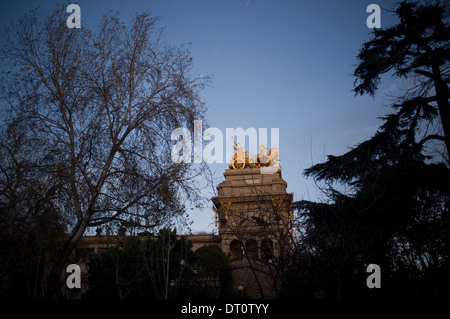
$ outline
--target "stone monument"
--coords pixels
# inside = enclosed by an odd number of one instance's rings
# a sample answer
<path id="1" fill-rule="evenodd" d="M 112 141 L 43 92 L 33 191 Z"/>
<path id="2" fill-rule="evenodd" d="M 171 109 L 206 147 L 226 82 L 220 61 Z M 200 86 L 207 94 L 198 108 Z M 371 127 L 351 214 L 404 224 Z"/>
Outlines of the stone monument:
<path id="1" fill-rule="evenodd" d="M 229 256 L 232 282 L 232 290 L 243 291 L 249 298 L 276 298 L 280 283 L 275 273 L 278 267 L 282 267 L 283 255 L 289 253 L 291 230 L 293 193 L 286 193 L 287 183 L 282 179 L 281 170 L 278 160 L 278 150 L 271 149 L 269 153 L 263 153 L 269 158 L 263 159 L 261 151 L 256 157 L 248 158 L 246 152 L 239 152 L 240 145 L 236 144 L 237 150 L 228 169 L 224 173 L 225 180 L 217 186 L 217 196 L 212 198 L 216 223 L 219 232 L 222 251 Z M 263 170 L 271 168 L 270 174 Z M 239 154 L 244 154 L 245 158 L 239 158 Z M 276 154 L 276 161 L 270 155 Z M 262 145 L 259 150 L 267 150 Z"/>

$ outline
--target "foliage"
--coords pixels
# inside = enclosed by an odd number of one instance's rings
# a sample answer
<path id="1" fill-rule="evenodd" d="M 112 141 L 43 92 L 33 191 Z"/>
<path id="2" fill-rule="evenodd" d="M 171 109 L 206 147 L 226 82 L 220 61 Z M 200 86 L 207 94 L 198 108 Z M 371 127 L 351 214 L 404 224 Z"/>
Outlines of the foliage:
<path id="1" fill-rule="evenodd" d="M 359 63 L 354 72 L 355 78 L 355 94 L 367 94 L 374 95 L 381 80 L 381 75 L 392 71 L 394 77 L 405 78 L 408 82 L 409 86 L 405 95 L 392 105 L 396 112 L 385 117 L 386 122 L 384 128 L 390 131 L 404 136 L 405 147 L 414 149 L 431 140 L 436 140 L 445 142 L 448 154 L 450 147 L 450 106 L 449 101 L 450 95 L 448 85 L 450 81 L 450 48 L 448 44 L 450 39 L 449 10 L 448 2 L 435 1 L 435 4 L 421 4 L 414 2 L 402 1 L 395 12 L 399 19 L 399 23 L 385 29 L 374 29 L 372 39 L 364 43 L 358 54 Z M 427 127 L 419 141 L 414 141 L 414 135 L 420 127 L 422 121 Z M 440 124 L 442 128 L 442 136 L 439 131 L 433 132 L 429 129 Z"/>
<path id="2" fill-rule="evenodd" d="M 5 227 L 5 222 L 0 225 L 0 297 L 5 298 L 32 299 L 39 298 L 45 285 L 45 280 L 44 273 L 48 271 L 50 266 L 55 260 L 58 250 L 60 249 L 65 238 L 64 230 L 64 226 L 61 222 L 57 212 L 47 209 L 43 209 L 36 212 L 34 216 L 25 221 L 21 226 L 16 219 L 13 223 L 6 224 L 10 227 Z"/>
<path id="3" fill-rule="evenodd" d="M 107 13 L 101 20 L 97 30 L 91 30 L 87 27 L 70 29 L 66 25 L 66 9 L 61 7 L 44 14 L 34 9 L 16 21 L 3 33 L 4 43 L 0 55 L 6 69 L 2 74 L 0 165 L 0 205 L 2 220 L 7 229 L 11 223 L 32 220 L 35 213 L 47 208 L 56 211 L 68 234 L 51 271 L 45 297 L 60 297 L 61 284 L 60 275 L 76 245 L 87 229 L 114 222 L 140 227 L 152 228 L 161 225 L 163 220 L 184 214 L 184 201 L 195 198 L 192 170 L 187 165 L 175 164 L 170 159 L 170 138 L 172 130 L 179 126 L 192 127 L 194 119 L 202 119 L 205 107 L 198 93 L 209 81 L 208 77 L 192 77 L 190 73 L 193 63 L 189 46 L 172 47 L 162 41 L 163 29 L 156 28 L 158 20 L 145 12 L 137 14 L 127 25 L 120 20 L 117 13 Z"/>
<path id="4" fill-rule="evenodd" d="M 324 191 L 328 197 L 328 202 L 320 203 L 301 201 L 294 204 L 298 212 L 296 222 L 302 234 L 302 241 L 292 261 L 301 271 L 297 274 L 293 273 L 287 279 L 296 278 L 298 285 L 307 296 L 335 298 L 371 296 L 375 294 L 384 297 L 450 297 L 450 282 L 448 273 L 450 245 L 450 172 L 445 151 L 441 142 L 445 143 L 448 153 L 449 147 L 449 55 L 449 41 L 448 8 L 438 3 L 434 5 L 421 5 L 404 1 L 398 5 L 397 13 L 400 23 L 386 29 L 374 30 L 371 40 L 363 44 L 358 56 L 359 64 L 355 70 L 355 94 L 374 94 L 379 84 L 381 75 L 392 70 L 394 76 L 407 78 L 411 84 L 408 91 L 391 106 L 395 112 L 382 118 L 383 124 L 372 138 L 359 144 L 343 155 L 329 156 L 326 162 L 315 165 L 305 170 L 304 174 L 326 184 Z M 365 285 L 365 267 L 371 263 L 379 264 L 382 270 L 383 288 L 381 292 L 369 291 Z M 430 152 L 424 145 L 431 140 L 435 140 L 438 151 Z M 336 185 L 350 186 L 350 192 L 342 193 L 336 189 Z M 290 292 L 295 285 L 288 283 L 285 288 Z"/>
<path id="5" fill-rule="evenodd" d="M 217 245 L 202 246 L 196 251 L 197 259 L 196 263 L 198 274 L 203 282 L 205 283 L 204 289 L 207 296 L 211 298 L 227 298 L 231 297 L 231 278 L 228 259 L 222 251 Z"/>
<path id="6" fill-rule="evenodd" d="M 207 298 L 218 298 L 214 286 L 210 286 L 211 279 L 215 279 L 219 276 L 224 277 L 227 271 L 227 260 L 218 246 L 207 246 L 200 248 L 198 252 L 192 252 L 192 243 L 183 236 L 177 236 L 176 232 L 165 228 L 160 231 L 156 237 L 149 236 L 145 239 L 137 237 L 124 237 L 118 246 L 112 246 L 108 252 L 91 255 L 89 265 L 89 291 L 82 297 L 89 299 L 158 299 Z"/>

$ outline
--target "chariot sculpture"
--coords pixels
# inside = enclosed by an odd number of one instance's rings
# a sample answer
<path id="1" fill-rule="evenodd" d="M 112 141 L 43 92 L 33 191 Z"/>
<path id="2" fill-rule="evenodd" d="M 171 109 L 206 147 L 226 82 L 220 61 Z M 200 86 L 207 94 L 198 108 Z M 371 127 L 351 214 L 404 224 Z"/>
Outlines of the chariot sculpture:
<path id="1" fill-rule="evenodd" d="M 277 166 L 281 167 L 279 157 L 279 152 L 278 148 L 271 148 L 268 153 L 267 151 L 268 148 L 265 145 L 261 144 L 259 148 L 259 153 L 256 155 L 254 155 L 249 158 L 248 153 L 241 145 L 239 142 L 234 141 L 234 145 L 233 147 L 236 152 L 233 156 L 229 168 L 233 169 L 254 168 Z"/>

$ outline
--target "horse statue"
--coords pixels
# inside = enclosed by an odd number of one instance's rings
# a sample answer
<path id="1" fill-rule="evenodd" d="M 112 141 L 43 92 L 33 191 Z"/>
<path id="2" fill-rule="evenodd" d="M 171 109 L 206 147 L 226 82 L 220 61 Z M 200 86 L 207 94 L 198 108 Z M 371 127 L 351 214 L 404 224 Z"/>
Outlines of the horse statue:
<path id="1" fill-rule="evenodd" d="M 279 156 L 279 149 L 277 148 L 271 148 L 269 152 L 269 156 L 271 160 L 271 165 L 269 166 L 279 166 L 281 168 Z"/>
<path id="2" fill-rule="evenodd" d="M 242 147 L 240 143 L 234 141 L 235 146 L 232 147 L 237 151 L 233 156 L 229 168 L 238 169 L 242 169 L 246 167 L 252 168 L 269 167 L 279 166 L 281 168 L 279 156 L 279 152 L 278 148 L 271 148 L 267 153 L 268 147 L 262 144 L 261 144 L 259 148 L 259 153 L 248 158 L 248 152 Z"/>
<path id="3" fill-rule="evenodd" d="M 235 146 L 233 146 L 233 149 L 237 151 L 236 152 L 233 156 L 229 168 L 238 169 L 242 169 L 249 166 L 248 152 L 244 149 L 239 142 L 234 141 Z"/>

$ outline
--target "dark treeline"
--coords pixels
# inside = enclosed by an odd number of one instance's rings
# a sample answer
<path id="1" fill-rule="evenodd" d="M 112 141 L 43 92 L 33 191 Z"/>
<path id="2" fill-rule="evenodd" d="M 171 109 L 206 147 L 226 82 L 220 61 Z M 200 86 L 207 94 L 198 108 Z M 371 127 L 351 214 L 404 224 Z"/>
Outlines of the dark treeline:
<path id="1" fill-rule="evenodd" d="M 440 1 L 433 4 L 405 2 L 399 3 L 395 12 L 399 23 L 388 28 L 374 29 L 370 40 L 363 44 L 358 55 L 358 64 L 354 72 L 355 80 L 354 92 L 358 95 L 367 94 L 374 96 L 383 75 L 404 79 L 408 86 L 391 106 L 392 113 L 381 118 L 382 124 L 373 137 L 351 148 L 347 153 L 337 156 L 329 155 L 326 162 L 317 164 L 304 171 L 305 176 L 314 178 L 323 188 L 328 200 L 324 203 L 301 201 L 296 203 L 298 225 L 302 230 L 303 245 L 299 245 L 294 259 L 298 270 L 287 282 L 290 295 L 318 294 L 322 297 L 336 298 L 376 296 L 390 298 L 450 298 L 450 172 L 449 168 L 450 124 L 449 84 L 450 80 L 450 31 L 448 2 Z M 382 288 L 370 290 L 366 285 L 366 267 L 373 262 L 381 268 Z"/>

